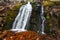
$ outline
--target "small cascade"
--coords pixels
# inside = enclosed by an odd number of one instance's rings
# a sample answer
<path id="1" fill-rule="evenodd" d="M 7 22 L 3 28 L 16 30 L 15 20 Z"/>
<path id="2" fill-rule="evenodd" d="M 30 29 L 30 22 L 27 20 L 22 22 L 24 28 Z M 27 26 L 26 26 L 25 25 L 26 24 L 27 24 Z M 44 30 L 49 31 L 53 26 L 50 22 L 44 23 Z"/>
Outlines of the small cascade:
<path id="1" fill-rule="evenodd" d="M 26 28 L 26 25 L 30 18 L 32 10 L 32 6 L 29 1 L 28 4 L 21 6 L 21 7 L 17 16 L 15 19 L 15 20 L 12 27 L 11 31 L 16 31 L 21 32 L 22 31 L 26 31 L 25 26 Z"/>
<path id="2" fill-rule="evenodd" d="M 46 34 L 44 32 L 44 24 L 45 20 L 46 20 L 44 16 L 44 13 L 43 4 L 41 10 L 42 10 L 41 14 L 42 24 L 41 23 L 42 27 L 42 34 Z"/>

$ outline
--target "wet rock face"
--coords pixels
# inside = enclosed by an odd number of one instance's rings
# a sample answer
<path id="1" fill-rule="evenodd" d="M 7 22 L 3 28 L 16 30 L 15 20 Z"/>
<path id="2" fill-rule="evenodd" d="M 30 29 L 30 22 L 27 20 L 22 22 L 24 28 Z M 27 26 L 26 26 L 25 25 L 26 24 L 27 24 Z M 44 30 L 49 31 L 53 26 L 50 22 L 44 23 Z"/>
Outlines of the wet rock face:
<path id="1" fill-rule="evenodd" d="M 26 29 L 31 30 L 37 32 L 37 31 L 41 31 L 40 27 L 41 29 L 41 25 L 42 21 L 40 16 L 40 12 L 38 12 L 36 8 L 36 10 L 33 9 L 33 11 L 31 15 L 29 23 L 27 27 L 26 28 Z"/>

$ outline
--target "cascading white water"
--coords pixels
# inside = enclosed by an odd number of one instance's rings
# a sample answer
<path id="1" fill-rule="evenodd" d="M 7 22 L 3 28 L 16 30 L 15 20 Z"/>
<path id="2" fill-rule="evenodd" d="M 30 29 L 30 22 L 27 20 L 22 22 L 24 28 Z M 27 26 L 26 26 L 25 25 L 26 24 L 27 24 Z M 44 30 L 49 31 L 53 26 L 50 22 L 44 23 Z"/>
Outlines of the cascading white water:
<path id="1" fill-rule="evenodd" d="M 32 6 L 29 1 L 28 4 L 24 5 L 21 7 L 17 16 L 15 19 L 15 20 L 12 27 L 11 31 L 16 31 L 20 32 L 23 31 L 27 31 L 25 29 L 26 25 L 30 18 L 32 10 Z"/>
<path id="2" fill-rule="evenodd" d="M 44 13 L 43 4 L 41 10 L 42 10 L 41 14 L 42 24 L 42 34 L 46 34 L 44 32 L 44 24 L 45 20 L 46 20 L 44 16 Z"/>

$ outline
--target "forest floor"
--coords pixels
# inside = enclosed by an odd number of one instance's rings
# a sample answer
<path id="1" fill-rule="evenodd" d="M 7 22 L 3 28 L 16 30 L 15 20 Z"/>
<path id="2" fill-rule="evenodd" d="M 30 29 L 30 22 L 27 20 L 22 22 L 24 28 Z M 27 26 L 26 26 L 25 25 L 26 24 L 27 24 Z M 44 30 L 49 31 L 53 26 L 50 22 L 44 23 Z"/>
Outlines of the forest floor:
<path id="1" fill-rule="evenodd" d="M 21 32 L 14 32 L 6 30 L 6 31 L 3 32 L 3 37 L 1 34 L 0 36 L 1 40 L 3 39 L 4 40 L 60 40 L 60 38 L 57 36 L 44 34 L 40 34 L 40 35 L 37 33 L 33 31 L 29 31 Z"/>

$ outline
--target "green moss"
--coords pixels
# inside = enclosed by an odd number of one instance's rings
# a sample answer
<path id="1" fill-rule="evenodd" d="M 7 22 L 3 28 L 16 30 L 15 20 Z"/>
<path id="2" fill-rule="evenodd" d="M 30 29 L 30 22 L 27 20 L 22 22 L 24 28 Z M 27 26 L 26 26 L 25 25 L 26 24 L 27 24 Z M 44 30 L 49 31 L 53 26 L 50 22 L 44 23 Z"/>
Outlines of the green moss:
<path id="1" fill-rule="evenodd" d="M 22 4 L 23 3 L 18 3 L 10 10 L 19 10 L 19 9 Z"/>
<path id="2" fill-rule="evenodd" d="M 32 3 L 33 10 L 36 10 L 37 9 L 36 5 L 38 5 L 36 3 Z"/>
<path id="3" fill-rule="evenodd" d="M 13 20 L 8 19 L 7 22 L 3 28 L 3 30 L 7 29 L 11 29 L 12 28 Z"/>

